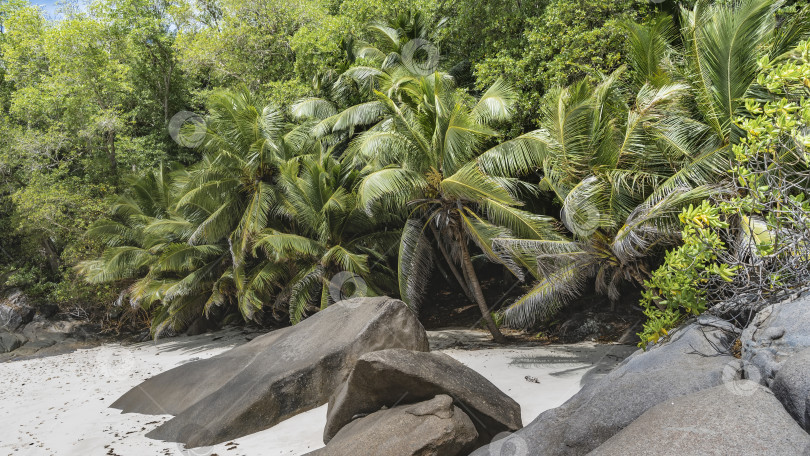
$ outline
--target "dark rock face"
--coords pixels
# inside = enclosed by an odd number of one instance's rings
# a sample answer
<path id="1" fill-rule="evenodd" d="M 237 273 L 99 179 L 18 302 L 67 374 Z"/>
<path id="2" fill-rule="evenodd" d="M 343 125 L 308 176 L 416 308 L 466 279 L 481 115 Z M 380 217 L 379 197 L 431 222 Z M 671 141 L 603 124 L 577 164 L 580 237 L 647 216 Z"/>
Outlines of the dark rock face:
<path id="1" fill-rule="evenodd" d="M 583 341 L 592 341 L 608 339 L 611 340 L 616 340 L 631 326 L 631 322 L 627 321 L 616 314 L 612 312 L 581 312 L 571 316 L 568 320 L 561 324 L 558 330 L 558 336 L 561 343 L 575 343 Z"/>
<path id="2" fill-rule="evenodd" d="M 12 333 L 6 332 L 0 332 L 0 353 L 7 353 L 15 350 L 21 346 L 23 342 L 20 337 Z"/>
<path id="3" fill-rule="evenodd" d="M 208 331 L 216 328 L 216 324 L 214 321 L 210 320 L 204 316 L 200 316 L 193 321 L 191 325 L 187 328 L 185 334 L 188 336 L 194 336 L 206 333 Z"/>
<path id="4" fill-rule="evenodd" d="M 670 340 L 652 347 L 645 352 L 640 350 L 629 357 L 607 376 L 587 385 L 562 406 L 545 412 L 524 428 L 508 437 L 476 451 L 475 456 L 524 456 L 585 455 L 627 426 L 649 409 L 662 402 L 719 385 L 729 378 L 736 378 L 739 361 L 726 352 L 736 337 L 736 330 L 732 325 L 714 318 L 702 318 L 674 332 Z"/>
<path id="5" fill-rule="evenodd" d="M 344 380 L 359 357 L 366 353 L 389 348 L 401 348 L 428 351 L 428 343 L 425 331 L 411 310 L 401 301 L 383 297 L 355 299 L 340 302 L 316 314 L 297 325 L 261 336 L 246 344 L 208 359 L 185 364 L 149 379 L 119 398 L 112 406 L 127 412 L 154 414 L 172 414 L 176 416 L 150 433 L 148 437 L 185 443 L 189 447 L 211 445 L 266 429 L 290 417 L 323 404 Z"/>
<path id="6" fill-rule="evenodd" d="M 754 382 L 746 380 L 740 380 L 663 402 L 650 409 L 630 425 L 592 452 L 590 456 L 640 456 L 662 452 L 666 454 L 689 455 L 806 455 L 810 448 L 810 436 L 799 427 L 769 390 Z"/>
<path id="7" fill-rule="evenodd" d="M 488 442 L 497 434 L 508 431 L 516 431 L 522 427 L 520 406 L 515 401 L 478 373 L 447 355 L 438 352 L 428 353 L 399 349 L 390 349 L 366 354 L 360 357 L 347 380 L 330 400 L 327 415 L 327 422 L 324 432 L 324 442 L 327 443 L 358 414 L 368 414 L 385 407 L 391 407 L 399 403 L 411 403 L 426 400 L 440 394 L 450 395 L 456 406 L 460 407 L 472 418 L 483 445 Z"/>
<path id="8" fill-rule="evenodd" d="M 32 321 L 35 314 L 34 309 L 28 306 L 26 297 L 20 290 L 14 290 L 6 295 L 4 298 L 0 299 L 0 330 L 12 332 L 17 330 L 21 327 Z"/>
<path id="9" fill-rule="evenodd" d="M 780 368 L 782 362 L 789 357 L 798 352 L 810 347 L 810 300 L 810 296 L 804 296 L 792 301 L 772 305 L 765 308 L 759 313 L 744 331 L 741 337 L 742 345 L 742 358 L 745 368 L 746 378 L 756 381 L 764 385 L 770 385 Z"/>
<path id="10" fill-rule="evenodd" d="M 789 358 L 784 362 L 770 385 L 772 391 L 792 416 L 806 431 L 810 431 L 810 349 L 806 349 Z"/>
<path id="11" fill-rule="evenodd" d="M 326 446 L 309 454 L 315 456 L 448 456 L 464 455 L 469 452 L 478 438 L 478 434 L 472 420 L 460 408 L 453 405 L 453 399 L 446 395 L 438 395 L 433 399 L 415 404 L 399 406 L 389 409 L 380 410 L 365 417 L 357 419 L 342 428 Z"/>

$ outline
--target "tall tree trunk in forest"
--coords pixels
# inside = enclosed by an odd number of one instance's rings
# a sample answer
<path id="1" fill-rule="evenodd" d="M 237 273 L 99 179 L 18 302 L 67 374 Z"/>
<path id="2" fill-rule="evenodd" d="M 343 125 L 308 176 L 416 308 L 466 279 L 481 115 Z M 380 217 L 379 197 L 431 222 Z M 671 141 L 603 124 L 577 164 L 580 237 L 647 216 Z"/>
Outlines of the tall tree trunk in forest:
<path id="1" fill-rule="evenodd" d="M 108 131 L 106 141 L 106 151 L 110 164 L 113 177 L 116 177 L 118 172 L 117 167 L 118 166 L 117 159 L 115 144 L 116 133 L 113 129 L 112 131 Z"/>
<path id="2" fill-rule="evenodd" d="M 45 254 L 47 260 L 51 271 L 54 276 L 58 276 L 60 269 L 60 257 L 53 244 L 49 237 L 46 236 L 41 239 L 41 245 Z"/>
<path id="3" fill-rule="evenodd" d="M 467 246 L 466 239 L 460 234 L 458 237 L 462 256 L 462 263 L 464 271 L 468 279 L 480 311 L 485 322 L 495 342 L 500 343 L 505 343 L 506 339 L 497 327 L 492 317 L 486 304 L 482 289 L 476 275 Z"/>

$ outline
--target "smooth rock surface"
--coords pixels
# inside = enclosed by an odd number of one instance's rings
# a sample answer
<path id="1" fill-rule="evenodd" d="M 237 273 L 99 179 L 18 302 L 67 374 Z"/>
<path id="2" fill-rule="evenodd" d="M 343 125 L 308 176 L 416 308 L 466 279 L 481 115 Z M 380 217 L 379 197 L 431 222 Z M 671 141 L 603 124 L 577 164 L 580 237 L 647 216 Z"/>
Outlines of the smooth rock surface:
<path id="1" fill-rule="evenodd" d="M 315 456 L 449 456 L 466 455 L 479 437 L 472 420 L 460 408 L 453 405 L 453 399 L 446 395 L 438 395 L 434 398 L 417 404 L 403 405 L 377 411 L 367 416 L 356 419 L 342 428 L 325 447 L 309 454 Z"/>
<path id="2" fill-rule="evenodd" d="M 35 310 L 28 305 L 26 296 L 19 290 L 13 290 L 0 299 L 0 330 L 4 330 L 10 332 L 15 331 L 31 321 L 35 314 Z"/>
<path id="3" fill-rule="evenodd" d="M 586 386 L 562 406 L 545 412 L 525 427 L 508 437 L 474 452 L 475 456 L 490 456 L 493 452 L 499 456 L 526 456 L 585 455 L 627 426 L 649 409 L 661 402 L 719 385 L 725 381 L 738 379 L 739 361 L 726 352 L 736 337 L 736 328 L 721 320 L 704 317 L 673 332 L 670 340 L 653 346 L 646 351 L 637 351 L 606 376 Z"/>
<path id="4" fill-rule="evenodd" d="M 630 425 L 592 452 L 590 456 L 639 456 L 660 453 L 678 455 L 729 455 L 750 456 L 807 455 L 810 448 L 810 436 L 797 425 L 770 391 L 757 383 L 746 380 L 740 380 L 663 402 L 646 412 Z"/>
<path id="5" fill-rule="evenodd" d="M 357 415 L 372 413 L 384 407 L 391 407 L 399 403 L 412 403 L 427 400 L 442 393 L 452 397 L 456 406 L 461 407 L 475 422 L 482 445 L 490 441 L 496 434 L 506 431 L 516 431 L 522 427 L 520 405 L 480 374 L 445 354 L 437 352 L 428 353 L 399 349 L 390 349 L 366 354 L 359 358 L 348 378 L 339 388 L 329 402 L 324 438 L 325 444 Z"/>
<path id="6" fill-rule="evenodd" d="M 785 360 L 780 369 L 771 383 L 770 388 L 786 409 L 805 430 L 810 431 L 810 349 L 806 349 Z"/>
<path id="7" fill-rule="evenodd" d="M 810 347 L 810 295 L 805 295 L 793 300 L 768 306 L 761 310 L 744 331 L 740 338 L 742 343 L 742 359 L 744 363 L 746 378 L 756 381 L 764 385 L 770 385 L 780 368 L 783 361 L 798 352 Z"/>
<path id="8" fill-rule="evenodd" d="M 382 297 L 342 301 L 316 314 L 297 325 L 261 336 L 246 344 L 209 359 L 188 363 L 151 378 L 122 396 L 111 405 L 124 411 L 151 414 L 172 414 L 176 416 L 148 434 L 150 438 L 181 442 L 191 447 L 210 445 L 266 429 L 292 416 L 325 403 L 346 377 L 358 358 L 365 353 L 388 348 L 404 348 L 427 351 L 428 343 L 425 331 L 411 310 L 399 300 Z"/>
<path id="9" fill-rule="evenodd" d="M 21 346 L 24 341 L 20 337 L 13 333 L 7 332 L 0 332 L 0 353 L 7 353 L 17 349 Z"/>

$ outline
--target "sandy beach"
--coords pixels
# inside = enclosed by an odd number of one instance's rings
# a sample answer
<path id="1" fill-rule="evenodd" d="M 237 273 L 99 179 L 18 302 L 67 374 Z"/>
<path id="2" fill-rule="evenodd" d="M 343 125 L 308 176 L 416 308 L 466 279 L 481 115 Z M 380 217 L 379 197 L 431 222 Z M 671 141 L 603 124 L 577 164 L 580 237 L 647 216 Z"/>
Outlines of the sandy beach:
<path id="1" fill-rule="evenodd" d="M 135 456 L 152 455 L 217 455 L 221 456 L 300 455 L 323 446 L 322 433 L 326 420 L 326 405 L 298 415 L 264 431 L 208 448 L 186 449 L 179 444 L 148 439 L 144 435 L 171 417 L 166 415 L 123 414 L 107 407 L 118 397 L 147 378 L 184 363 L 213 356 L 247 341 L 253 336 L 237 329 L 191 337 L 183 337 L 131 345 L 109 344 L 61 355 L 0 364 L 0 454 L 27 455 Z M 585 384 L 603 375 L 635 349 L 629 346 L 583 343 L 569 345 L 513 346 L 505 348 L 475 347 L 476 334 L 469 331 L 430 332 L 431 345 L 479 372 L 520 404 L 524 426 L 545 410 L 562 404 Z"/>

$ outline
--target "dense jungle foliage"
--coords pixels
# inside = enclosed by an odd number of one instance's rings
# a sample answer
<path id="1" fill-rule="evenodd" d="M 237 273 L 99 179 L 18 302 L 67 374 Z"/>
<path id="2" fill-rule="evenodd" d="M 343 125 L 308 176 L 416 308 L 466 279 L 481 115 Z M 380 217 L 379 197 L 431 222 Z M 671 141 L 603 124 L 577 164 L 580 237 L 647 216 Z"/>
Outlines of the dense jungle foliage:
<path id="1" fill-rule="evenodd" d="M 795 117 L 789 150 L 800 159 L 790 165 L 797 173 L 806 168 L 807 131 L 810 88 L 807 59 L 810 18 L 804 1 L 750 0 L 727 1 L 559 0 L 498 1 L 378 0 L 103 0 L 63 4 L 55 18 L 23 0 L 2 0 L 0 14 L 0 290 L 21 289 L 35 302 L 57 304 L 63 312 L 115 326 L 149 323 L 155 336 L 183 329 L 201 316 L 220 322 L 296 323 L 347 295 L 397 295 L 416 308 L 430 304 L 426 285 L 437 277 L 479 308 L 484 326 L 501 341 L 500 325 L 531 329 L 586 293 L 602 294 L 615 304 L 631 291 L 644 290 L 645 340 L 653 341 L 686 316 L 706 309 L 713 294 L 699 288 L 718 275 L 731 281 L 735 268 L 719 260 L 715 250 L 725 248 L 730 209 L 768 216 L 740 202 L 761 186 L 730 186 L 746 162 L 771 147 L 758 145 L 764 131 L 779 138 L 779 108 Z M 487 302 L 480 275 L 496 270 L 512 275 L 524 285 L 522 295 L 505 303 Z M 805 198 L 795 185 L 785 198 Z M 790 83 L 788 102 L 780 82 Z"/>

